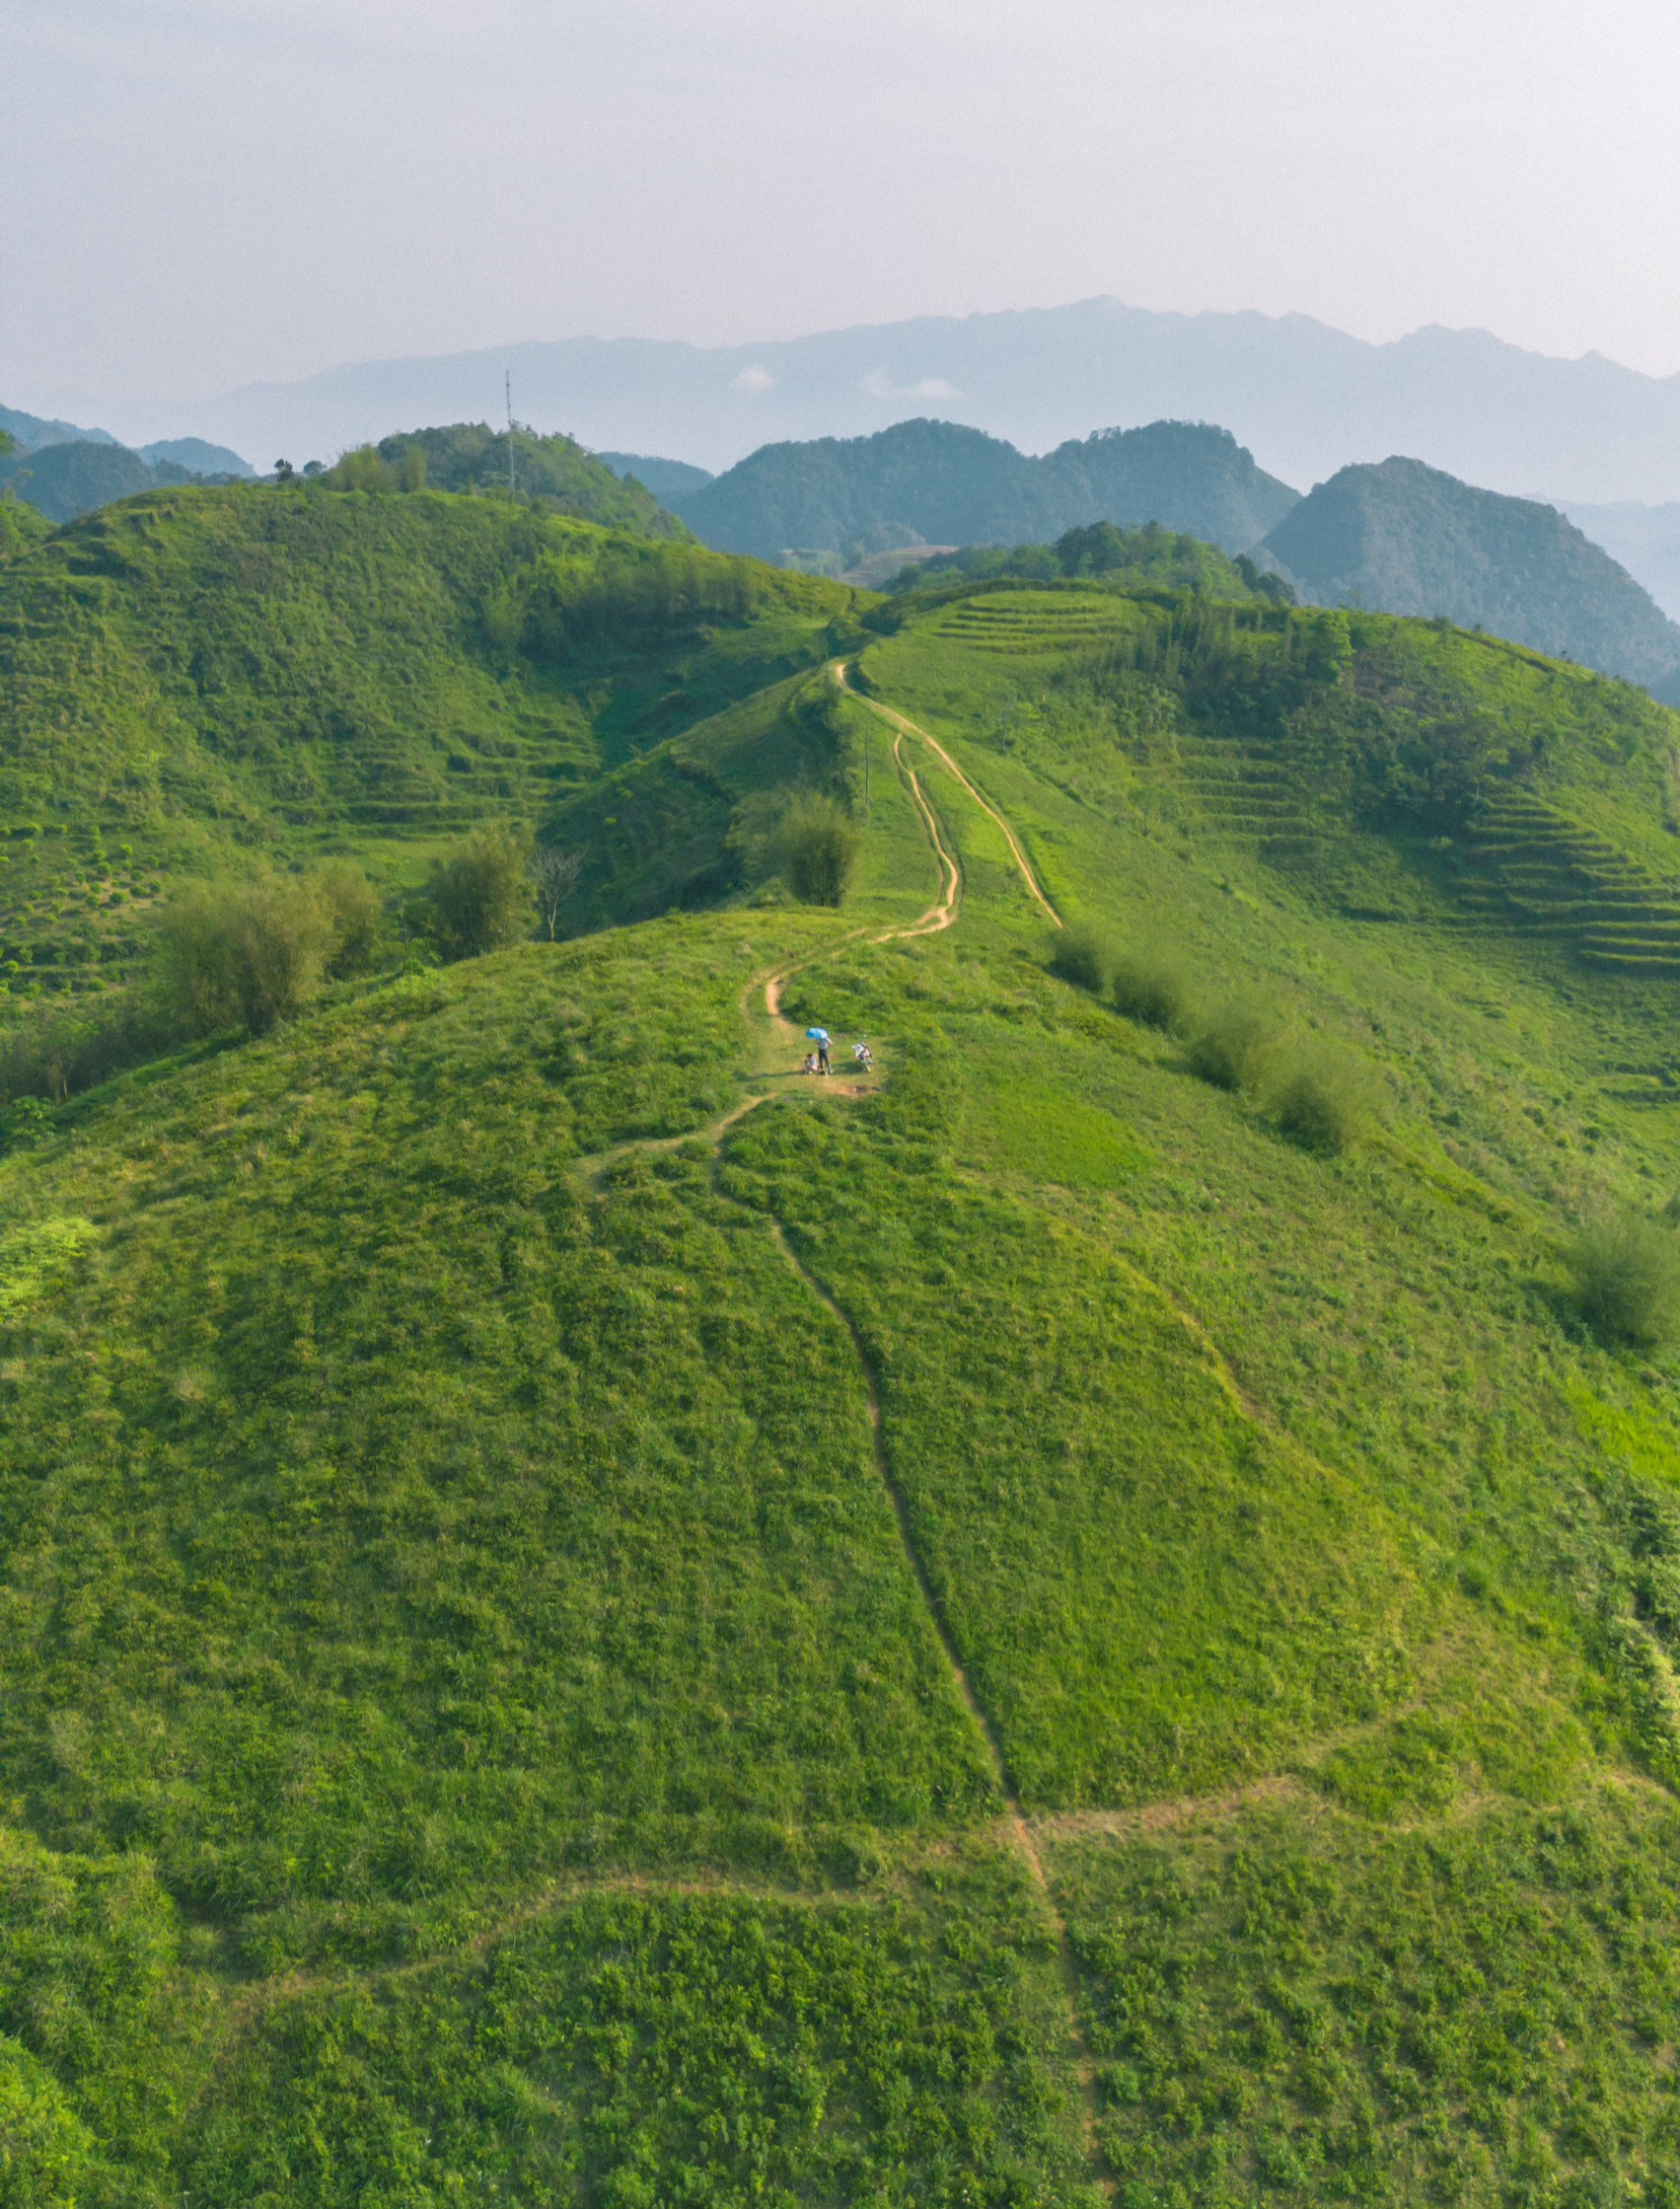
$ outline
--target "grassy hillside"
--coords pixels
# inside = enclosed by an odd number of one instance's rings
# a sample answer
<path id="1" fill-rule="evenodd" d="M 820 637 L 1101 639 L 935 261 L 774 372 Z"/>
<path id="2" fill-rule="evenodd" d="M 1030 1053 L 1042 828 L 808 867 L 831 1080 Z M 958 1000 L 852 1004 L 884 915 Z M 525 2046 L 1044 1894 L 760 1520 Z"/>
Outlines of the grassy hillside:
<path id="1" fill-rule="evenodd" d="M 154 493 L 81 522 L 0 567 L 0 676 L 8 705 L 0 740 L 0 953 L 11 990 L 66 994 L 127 973 L 143 942 L 137 920 L 175 872 L 241 862 L 247 855 L 353 851 L 387 882 L 413 880 L 436 842 L 490 814 L 544 819 L 561 794 L 736 698 L 822 655 L 829 622 L 852 603 L 847 591 L 643 537 L 632 538 L 490 499 L 295 487 Z"/>
<path id="2" fill-rule="evenodd" d="M 49 534 L 51 526 L 36 508 L 17 498 L 0 496 L 0 556 L 24 550 L 39 543 Z"/>
<path id="3" fill-rule="evenodd" d="M 120 2203 L 1040 2204 L 1668 2203 L 1680 2152 L 1666 2053 L 1680 2040 L 1679 1354 L 1596 1338 L 1570 1289 L 1569 1236 L 1600 1207 L 1658 1214 L 1680 1182 L 1667 979 L 1604 963 L 1582 923 L 1540 929 L 1466 877 L 1473 829 L 1532 804 L 1658 877 L 1675 719 L 1628 689 L 1431 625 L 1117 593 L 975 586 L 899 604 L 842 692 L 796 670 L 576 791 L 589 914 L 608 923 L 692 896 L 732 901 L 371 985 L 256 1044 L 124 1077 L 0 1162 L 0 2156 L 23 2200 Z M 1234 999 L 1268 1025 L 1269 1069 L 1335 1049 L 1363 1068 L 1375 1110 L 1340 1151 L 1290 1131 L 1272 1076 L 1230 1091 L 1198 1074 L 1195 1010 Z M 779 790 L 838 793 L 865 831 L 850 900 L 829 913 L 694 869 L 743 856 Z M 1068 943 L 1059 920 L 1178 969 L 1183 1031 L 1146 1025 L 1052 968 Z M 808 1024 L 873 1042 L 878 1070 L 823 1084 L 794 1074 Z"/>

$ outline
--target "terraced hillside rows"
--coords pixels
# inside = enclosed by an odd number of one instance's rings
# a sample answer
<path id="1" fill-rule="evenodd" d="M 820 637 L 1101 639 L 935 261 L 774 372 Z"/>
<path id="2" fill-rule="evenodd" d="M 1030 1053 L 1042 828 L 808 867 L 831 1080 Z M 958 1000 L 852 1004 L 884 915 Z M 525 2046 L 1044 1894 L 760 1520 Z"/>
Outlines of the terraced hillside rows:
<path id="1" fill-rule="evenodd" d="M 1665 882 L 1609 841 L 1530 793 L 1512 790 L 1488 799 L 1471 824 L 1461 893 L 1472 910 L 1497 916 L 1509 925 L 1564 940 L 1583 958 L 1598 966 L 1633 973 L 1680 976 L 1680 880 Z"/>
<path id="2" fill-rule="evenodd" d="M 1187 732 L 1178 739 L 1178 765 L 1188 790 L 1204 806 L 1217 835 L 1270 860 L 1310 866 L 1325 839 L 1303 801 L 1299 773 L 1271 757 L 1221 738 Z"/>
<path id="3" fill-rule="evenodd" d="M 1575 1224 L 1619 1207 L 1658 1220 L 1680 1178 L 1673 1106 L 1606 1079 L 1672 1050 L 1661 977 L 1579 976 L 1504 917 L 1446 926 L 1442 837 L 1508 787 L 1657 852 L 1673 721 L 1622 691 L 1422 625 L 1351 625 L 1089 592 L 998 593 L 1002 615 L 933 596 L 844 639 L 842 676 L 795 670 L 592 773 L 556 814 L 584 860 L 573 939 L 342 984 L 316 1014 L 75 1098 L 0 1159 L 0 2181 L 28 2203 L 323 2209 L 456 2202 L 1044 2209 L 1672 2203 L 1680 2161 L 1680 1826 L 1678 1355 L 1593 1334 L 1570 1286 Z M 1376 1098 L 1362 1137 L 1336 1149 L 1292 1126 L 1268 1089 L 1206 1080 L 1187 1040 L 1052 969 L 1102 940 L 1178 974 L 1186 1015 L 1236 1002 L 1282 1049 L 1351 1056 Z M 1318 758 L 1339 879 L 1206 825 L 1242 800 L 1194 776 L 1221 740 L 1234 760 Z M 768 863 L 777 804 L 817 790 L 852 814 L 860 852 L 840 909 L 796 905 Z M 837 1076 L 799 1073 L 809 1027 L 831 1033 Z M 641 698 L 664 676 L 663 645 L 621 677 Z"/>
<path id="4" fill-rule="evenodd" d="M 488 498 L 314 489 L 236 488 L 149 494 L 88 517 L 0 564 L 0 930 L 17 965 L 1 988 L 11 994 L 84 995 L 133 972 L 138 940 L 107 916 L 151 879 L 340 852 L 361 857 L 394 894 L 414 884 L 440 840 L 508 813 L 541 824 L 563 796 L 737 699 L 826 655 L 828 625 L 851 607 L 849 591 L 708 554 L 690 545 L 623 535 Z"/>

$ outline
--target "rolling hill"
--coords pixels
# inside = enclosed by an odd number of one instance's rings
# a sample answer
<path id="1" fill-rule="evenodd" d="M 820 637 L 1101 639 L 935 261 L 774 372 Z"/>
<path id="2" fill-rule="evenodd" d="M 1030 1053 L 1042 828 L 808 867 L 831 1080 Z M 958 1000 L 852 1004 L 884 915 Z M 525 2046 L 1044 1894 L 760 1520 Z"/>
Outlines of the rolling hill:
<path id="1" fill-rule="evenodd" d="M 80 441 L 45 445 L 0 461 L 0 495 L 9 494 L 38 509 L 50 522 L 63 523 L 159 484 L 160 474 L 138 455 L 115 443 Z"/>
<path id="2" fill-rule="evenodd" d="M 28 768 L 66 856 L 121 820 L 156 821 L 183 868 L 247 846 L 423 849 L 436 818 L 366 819 L 354 775 L 378 733 L 419 764 L 431 729 L 566 730 L 567 773 L 470 795 L 541 821 L 583 857 L 571 939 L 346 981 L 307 1019 L 141 1069 L 58 1107 L 0 1156 L 0 2167 L 24 2201 L 326 2209 L 456 2201 L 1035 2209 L 1663 2202 L 1680 2151 L 1667 2051 L 1680 2041 L 1679 1352 L 1586 1323 L 1572 1237 L 1595 1216 L 1636 1214 L 1667 1252 L 1680 1161 L 1672 1010 L 1680 970 L 1679 718 L 1631 687 L 1451 626 L 1081 577 L 954 579 L 891 602 L 474 496 L 299 489 L 150 494 L 0 565 L 8 688 L 30 669 Z M 840 909 L 795 903 L 777 870 L 778 811 L 791 794 L 850 816 L 858 864 Z M 811 1026 L 834 1033 L 839 1078 L 796 1073 Z M 312 726 L 359 669 L 351 729 Z M 1332 1141 L 1306 1098 L 1354 1101 Z"/>
<path id="3" fill-rule="evenodd" d="M 1477 489 L 1414 460 L 1392 458 L 1381 465 L 1346 468 L 1284 515 L 1263 546 L 1315 600 L 1398 613 L 1439 615 L 1467 626 L 1482 626 L 1546 652 L 1568 655 L 1600 670 L 1680 698 L 1680 630 L 1621 566 L 1551 506 Z"/>
<path id="4" fill-rule="evenodd" d="M 863 439 L 767 446 L 675 504 L 704 543 L 776 560 L 788 551 L 835 552 L 843 563 L 895 545 L 1041 543 L 1097 520 L 1132 528 L 1153 520 L 1241 552 L 1252 545 L 1294 503 L 1297 493 L 1264 474 L 1226 432 L 1202 424 L 1158 422 L 1139 430 L 1100 432 L 1035 460 L 998 440 L 949 422 L 915 419 Z"/>
<path id="5" fill-rule="evenodd" d="M 478 422 L 390 435 L 376 449 L 383 462 L 399 468 L 412 455 L 424 460 L 423 480 L 441 491 L 500 493 L 511 485 L 516 497 L 546 513 L 562 514 L 641 535 L 684 538 L 687 532 L 640 481 L 627 481 L 567 436 L 540 436 L 519 427 L 500 433 Z"/>
<path id="6" fill-rule="evenodd" d="M 0 743 L 0 952 L 11 989 L 52 998 L 83 995 L 129 973 L 143 938 L 143 917 L 174 873 L 265 852 L 287 861 L 326 851 L 356 851 L 391 885 L 415 882 L 440 840 L 507 810 L 542 817 L 558 792 L 823 654 L 828 624 L 852 603 L 843 588 L 752 567 L 665 538 L 615 533 L 502 498 L 346 491 L 300 486 L 155 491 L 88 517 L 8 562 L 0 595 L 0 675 L 9 706 Z M 638 518 L 653 503 L 608 479 Z"/>

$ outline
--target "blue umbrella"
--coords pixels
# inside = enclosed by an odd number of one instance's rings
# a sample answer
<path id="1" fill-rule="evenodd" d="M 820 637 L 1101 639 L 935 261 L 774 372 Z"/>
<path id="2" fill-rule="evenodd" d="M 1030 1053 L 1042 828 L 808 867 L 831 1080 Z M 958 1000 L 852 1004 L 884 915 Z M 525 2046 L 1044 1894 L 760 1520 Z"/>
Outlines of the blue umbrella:
<path id="1" fill-rule="evenodd" d="M 831 1040 L 828 1032 L 818 1027 L 812 1027 L 807 1029 L 807 1039 L 825 1043 Z"/>

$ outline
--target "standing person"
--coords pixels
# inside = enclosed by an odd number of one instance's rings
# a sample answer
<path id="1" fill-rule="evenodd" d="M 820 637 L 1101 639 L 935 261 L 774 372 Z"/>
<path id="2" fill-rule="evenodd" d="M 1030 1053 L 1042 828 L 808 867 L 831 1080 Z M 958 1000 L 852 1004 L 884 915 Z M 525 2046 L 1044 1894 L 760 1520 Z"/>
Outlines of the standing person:
<path id="1" fill-rule="evenodd" d="M 818 1070 L 823 1076 L 832 1074 L 830 1039 L 826 1032 L 820 1035 L 818 1042 Z"/>

